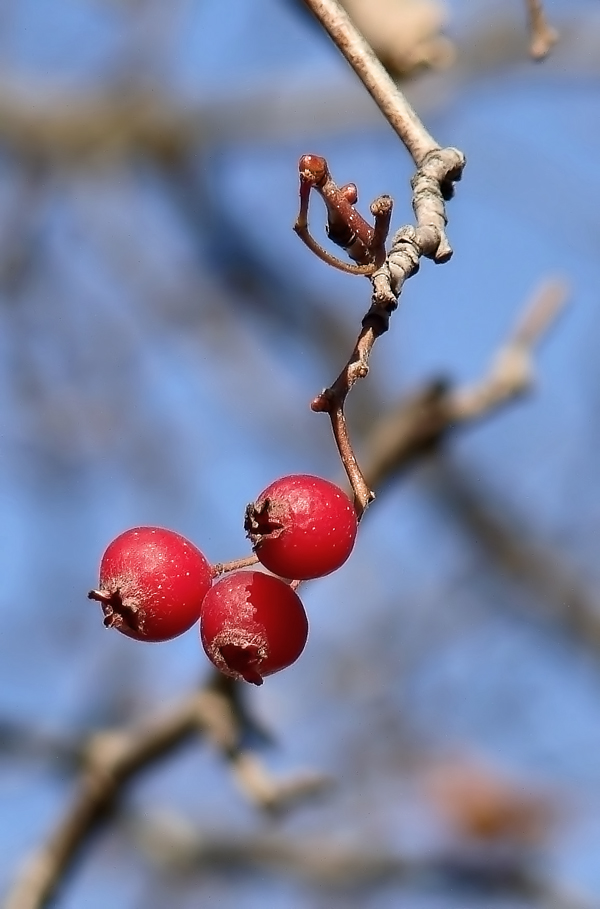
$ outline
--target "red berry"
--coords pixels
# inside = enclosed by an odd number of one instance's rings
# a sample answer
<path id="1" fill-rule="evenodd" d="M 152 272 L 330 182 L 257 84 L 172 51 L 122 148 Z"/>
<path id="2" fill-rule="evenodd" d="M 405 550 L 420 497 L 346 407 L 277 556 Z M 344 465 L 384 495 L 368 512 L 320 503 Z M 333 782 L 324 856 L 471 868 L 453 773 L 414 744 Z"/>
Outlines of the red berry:
<path id="1" fill-rule="evenodd" d="M 215 666 L 227 675 L 260 685 L 264 676 L 272 674 L 294 663 L 304 649 L 308 634 L 308 621 L 301 599 L 286 583 L 278 578 L 255 571 L 238 571 L 219 580 L 206 595 L 202 609 L 200 629 L 202 643 L 209 658 Z"/>
<path id="2" fill-rule="evenodd" d="M 99 589 L 90 591 L 88 596 L 102 603 L 105 626 L 115 628 L 124 634 L 135 639 L 155 642 L 171 639 L 185 632 L 198 621 L 203 601 L 212 584 L 212 568 L 202 553 L 188 540 L 175 532 L 157 527 L 137 527 L 126 531 L 112 541 L 103 555 L 100 567 Z"/>
<path id="3" fill-rule="evenodd" d="M 321 478 L 299 474 L 278 479 L 263 491 L 256 501 L 247 506 L 244 526 L 258 558 L 265 567 L 281 577 L 304 580 L 324 576 L 338 569 L 348 558 L 353 548 L 357 531 L 357 519 L 352 503 L 343 491 L 333 483 Z"/>

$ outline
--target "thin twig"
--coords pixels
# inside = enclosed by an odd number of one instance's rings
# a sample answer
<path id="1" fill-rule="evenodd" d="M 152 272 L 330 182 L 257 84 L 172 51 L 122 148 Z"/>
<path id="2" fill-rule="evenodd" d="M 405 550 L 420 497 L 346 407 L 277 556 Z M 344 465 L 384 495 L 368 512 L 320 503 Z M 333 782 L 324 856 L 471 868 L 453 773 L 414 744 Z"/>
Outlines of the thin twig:
<path id="1" fill-rule="evenodd" d="M 227 573 L 248 567 L 258 562 L 258 557 L 253 554 L 252 555 L 221 563 L 215 563 L 212 567 L 212 571 L 214 578 L 226 573 Z"/>
<path id="2" fill-rule="evenodd" d="M 554 44 L 556 43 L 559 37 L 557 30 L 550 26 L 546 18 L 542 0 L 526 0 L 530 31 L 530 53 L 532 58 L 539 61 L 545 58 Z"/>
<path id="3" fill-rule="evenodd" d="M 349 437 L 343 406 L 339 406 L 330 412 L 333 434 L 343 464 L 348 476 L 354 495 L 354 504 L 359 521 L 367 507 L 374 498 L 374 493 L 369 489 L 355 455 Z"/>
<path id="4" fill-rule="evenodd" d="M 332 386 L 324 390 L 312 401 L 311 408 L 316 412 L 325 412 L 329 414 L 338 451 L 352 488 L 357 516 L 360 520 L 369 504 L 374 498 L 374 494 L 370 489 L 359 466 L 348 435 L 344 411 L 344 403 L 349 392 L 357 380 L 367 375 L 369 355 L 377 335 L 372 328 L 363 328 L 350 359 Z"/>
<path id="5" fill-rule="evenodd" d="M 360 79 L 411 155 L 416 166 L 419 167 L 428 153 L 440 147 L 428 132 L 409 103 L 388 74 L 366 41 L 354 25 L 349 17 L 336 0 L 304 0 Z"/>

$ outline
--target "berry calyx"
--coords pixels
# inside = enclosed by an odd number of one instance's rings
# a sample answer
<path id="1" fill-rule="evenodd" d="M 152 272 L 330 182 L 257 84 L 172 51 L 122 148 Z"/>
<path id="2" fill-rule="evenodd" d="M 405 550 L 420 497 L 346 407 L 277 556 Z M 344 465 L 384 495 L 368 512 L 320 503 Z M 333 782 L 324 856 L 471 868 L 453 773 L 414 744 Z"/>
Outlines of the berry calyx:
<path id="1" fill-rule="evenodd" d="M 99 588 L 89 592 L 88 597 L 101 603 L 104 615 L 104 625 L 135 639 L 154 642 L 169 640 L 185 632 L 198 621 L 203 601 L 212 584 L 212 569 L 205 557 L 195 545 L 176 532 L 158 527 L 138 527 L 125 531 L 110 543 L 102 558 L 100 568 Z"/>
<path id="2" fill-rule="evenodd" d="M 284 578 L 303 580 L 324 576 L 336 570 L 347 560 L 354 546 L 358 524 L 354 508 L 349 498 L 339 487 L 327 480 L 310 475 L 298 474 L 280 478 L 265 489 L 254 503 L 247 506 L 244 527 L 260 561 L 267 569 Z"/>
<path id="3" fill-rule="evenodd" d="M 262 684 L 263 678 L 289 666 L 297 660 L 304 648 L 308 635 L 308 621 L 301 599 L 286 583 L 278 578 L 255 571 L 238 571 L 216 582 L 205 597 L 201 613 L 200 630 L 202 644 L 211 662 L 226 675 L 258 685 Z"/>

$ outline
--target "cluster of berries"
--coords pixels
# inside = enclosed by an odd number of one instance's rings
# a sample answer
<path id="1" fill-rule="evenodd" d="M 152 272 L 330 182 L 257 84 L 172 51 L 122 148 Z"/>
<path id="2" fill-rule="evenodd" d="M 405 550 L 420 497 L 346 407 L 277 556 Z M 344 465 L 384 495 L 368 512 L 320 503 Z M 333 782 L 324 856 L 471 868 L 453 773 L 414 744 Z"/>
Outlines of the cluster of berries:
<path id="1" fill-rule="evenodd" d="M 138 527 L 124 532 L 110 543 L 101 561 L 99 587 L 87 595 L 102 604 L 105 625 L 135 639 L 154 642 L 169 640 L 188 630 L 200 619 L 200 636 L 206 653 L 215 666 L 229 676 L 261 685 L 264 677 L 291 665 L 302 653 L 308 636 L 308 622 L 303 604 L 289 582 L 323 577 L 339 568 L 351 554 L 357 531 L 357 518 L 350 499 L 332 482 L 308 475 L 291 475 L 273 482 L 246 510 L 244 526 L 257 558 L 270 573 L 248 570 L 233 571 L 216 580 L 219 573 L 194 544 L 175 532 L 157 527 Z"/>

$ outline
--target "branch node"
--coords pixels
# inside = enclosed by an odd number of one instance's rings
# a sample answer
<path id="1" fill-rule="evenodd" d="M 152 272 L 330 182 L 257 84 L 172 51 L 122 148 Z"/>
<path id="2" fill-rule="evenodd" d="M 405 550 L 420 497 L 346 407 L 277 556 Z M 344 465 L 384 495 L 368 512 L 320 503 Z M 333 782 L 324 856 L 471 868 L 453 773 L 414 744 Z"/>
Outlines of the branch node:
<path id="1" fill-rule="evenodd" d="M 321 393 L 314 398 L 310 405 L 313 412 L 320 412 L 329 413 L 331 410 L 333 399 L 333 393 L 331 388 L 325 388 Z"/>

